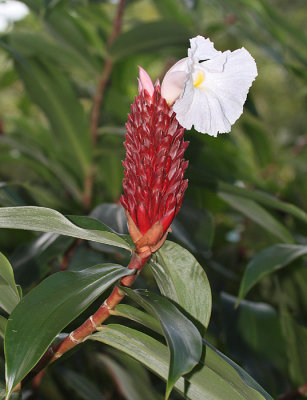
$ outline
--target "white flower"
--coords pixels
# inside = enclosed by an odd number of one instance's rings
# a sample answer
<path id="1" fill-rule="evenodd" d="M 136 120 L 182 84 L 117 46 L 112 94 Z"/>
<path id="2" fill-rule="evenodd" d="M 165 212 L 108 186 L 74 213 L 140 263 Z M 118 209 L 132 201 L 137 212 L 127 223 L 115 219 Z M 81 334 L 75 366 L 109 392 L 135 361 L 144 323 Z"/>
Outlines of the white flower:
<path id="1" fill-rule="evenodd" d="M 211 41 L 200 36 L 190 39 L 191 48 L 188 49 L 188 57 L 177 62 L 166 74 L 161 87 L 162 95 L 167 101 L 169 105 L 173 105 L 173 109 L 180 124 L 187 129 L 191 129 L 193 124 L 197 131 L 215 136 L 219 133 L 230 132 L 231 126 L 242 114 L 248 91 L 257 74 L 257 69 L 255 61 L 248 51 L 244 48 L 239 49 L 232 52 L 228 50 L 224 52 L 217 51 Z"/>

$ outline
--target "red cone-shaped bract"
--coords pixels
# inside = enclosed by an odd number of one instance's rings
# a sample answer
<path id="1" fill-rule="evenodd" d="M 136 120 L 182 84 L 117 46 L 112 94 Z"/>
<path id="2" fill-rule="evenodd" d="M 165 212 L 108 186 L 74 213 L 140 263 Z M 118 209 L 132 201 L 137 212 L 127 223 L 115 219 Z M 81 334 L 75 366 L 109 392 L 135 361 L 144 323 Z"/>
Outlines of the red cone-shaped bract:
<path id="1" fill-rule="evenodd" d="M 127 131 L 125 144 L 126 152 L 126 159 L 123 163 L 125 170 L 125 177 L 123 181 L 124 193 L 121 197 L 121 203 L 128 213 L 143 236 L 158 220 L 163 225 L 163 234 L 166 233 L 173 219 L 180 209 L 188 181 L 184 179 L 184 174 L 189 162 L 184 160 L 183 155 L 189 143 L 183 140 L 184 129 L 179 124 L 170 108 L 161 96 L 160 85 L 156 83 L 152 97 L 143 89 L 132 104 L 126 127 Z"/>

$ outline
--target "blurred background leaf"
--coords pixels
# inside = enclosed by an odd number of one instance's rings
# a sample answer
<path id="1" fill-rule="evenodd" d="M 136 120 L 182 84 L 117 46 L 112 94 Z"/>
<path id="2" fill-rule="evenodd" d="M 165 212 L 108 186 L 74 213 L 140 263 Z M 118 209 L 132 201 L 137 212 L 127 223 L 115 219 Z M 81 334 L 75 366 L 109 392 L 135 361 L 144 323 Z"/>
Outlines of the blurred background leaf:
<path id="1" fill-rule="evenodd" d="M 138 280 L 139 287 L 155 291 L 159 290 L 197 320 L 203 328 L 209 323 L 211 299 L 210 284 L 212 292 L 212 314 L 205 339 L 238 362 L 276 398 L 304 384 L 306 328 L 307 312 L 307 280 L 306 259 L 299 250 L 306 247 L 307 199 L 306 163 L 307 155 L 306 114 L 307 92 L 306 85 L 307 41 L 305 0 L 210 0 L 126 0 L 117 38 L 113 34 L 118 7 L 122 2 L 106 0 L 23 0 L 23 11 L 4 12 L 2 6 L 18 2 L 0 2 L 0 207 L 32 206 L 52 208 L 65 215 L 86 215 L 105 224 L 120 234 L 127 235 L 125 216 L 119 202 L 122 189 L 125 126 L 131 103 L 137 93 L 137 65 L 146 69 L 154 81 L 162 78 L 170 66 L 187 55 L 188 39 L 197 35 L 209 36 L 219 50 L 247 48 L 256 60 L 259 74 L 248 96 L 244 113 L 232 128 L 231 134 L 214 138 L 192 131 L 185 134 L 190 144 L 187 150 L 189 185 L 182 208 L 173 224 L 170 239 L 177 243 L 167 243 L 152 260 L 152 269 L 147 266 Z M 40 400 L 58 400 L 87 398 L 129 399 L 143 396 L 150 389 L 153 399 L 161 399 L 165 383 L 118 351 L 113 353 L 96 343 L 87 343 L 86 347 L 47 371 L 39 388 L 26 387 L 24 397 L 33 396 Z M 26 294 L 47 277 L 60 270 L 75 271 L 101 263 L 128 264 L 128 252 L 113 246 L 46 233 L 0 229 L 0 249 L 12 265 L 16 281 Z M 93 140 L 93 114 L 101 80 L 106 77 L 101 102 L 98 106 L 97 139 Z M 158 269 L 167 268 L 175 280 L 171 286 L 159 278 Z M 186 256 L 197 272 L 198 280 L 185 268 Z M 235 309 L 240 286 L 242 298 L 255 282 L 246 299 Z M 0 385 L 4 380 L 3 356 L 0 352 Z M 7 315 L 4 310 L 0 317 L 2 335 Z M 141 380 L 145 386 L 134 392 L 133 383 Z M 170 398 L 174 400 L 183 398 L 175 391 Z M 126 324 L 136 326 L 135 316 Z M 168 252 L 174 256 L 176 262 L 167 259 Z M 120 240 L 129 241 L 128 236 L 121 236 Z M 247 280 L 251 265 L 253 274 Z M 72 383 L 80 384 L 78 391 Z"/>

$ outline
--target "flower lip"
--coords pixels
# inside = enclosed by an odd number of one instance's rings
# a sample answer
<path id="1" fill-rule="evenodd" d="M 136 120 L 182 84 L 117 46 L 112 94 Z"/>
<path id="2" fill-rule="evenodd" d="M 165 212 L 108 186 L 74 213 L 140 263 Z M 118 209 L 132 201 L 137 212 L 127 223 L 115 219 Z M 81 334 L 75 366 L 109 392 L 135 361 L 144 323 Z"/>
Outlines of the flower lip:
<path id="1" fill-rule="evenodd" d="M 177 62 L 166 74 L 162 84 L 162 94 L 168 103 L 173 106 L 178 121 L 185 129 L 191 129 L 193 125 L 197 131 L 215 136 L 219 133 L 229 132 L 233 123 L 239 118 L 243 111 L 243 107 L 250 87 L 257 75 L 257 69 L 255 61 L 248 51 L 244 48 L 239 49 L 232 52 L 228 50 L 224 52 L 216 50 L 211 40 L 198 36 L 190 40 L 191 46 L 188 50 L 188 57 Z"/>
<path id="2" fill-rule="evenodd" d="M 192 75 L 193 85 L 195 87 L 201 87 L 201 86 L 204 81 L 205 77 L 204 78 L 204 73 L 200 70 L 195 70 Z"/>

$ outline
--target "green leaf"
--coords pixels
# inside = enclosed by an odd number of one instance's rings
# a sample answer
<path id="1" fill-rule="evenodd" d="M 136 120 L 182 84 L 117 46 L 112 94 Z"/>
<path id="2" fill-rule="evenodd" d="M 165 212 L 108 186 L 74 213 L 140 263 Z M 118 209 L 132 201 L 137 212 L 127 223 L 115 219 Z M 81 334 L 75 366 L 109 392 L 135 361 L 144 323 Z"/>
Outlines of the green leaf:
<path id="1" fill-rule="evenodd" d="M 40 57 L 44 57 L 50 60 L 50 63 L 62 65 L 67 68 L 73 68 L 77 66 L 85 70 L 87 69 L 93 73 L 95 71 L 93 67 L 86 58 L 82 57 L 82 55 L 70 48 L 59 45 L 42 35 L 38 35 L 28 31 L 12 31 L 8 36 L 10 44 L 14 50 L 26 57 L 34 57 L 39 54 Z"/>
<path id="2" fill-rule="evenodd" d="M 167 299 L 156 294 L 152 293 L 147 290 L 135 290 L 124 288 L 123 289 L 128 296 L 160 321 L 170 352 L 170 364 L 165 398 L 168 399 L 172 389 L 179 377 L 191 371 L 200 359 L 202 351 L 202 339 L 196 327 Z"/>
<path id="3" fill-rule="evenodd" d="M 122 206 L 118 204 L 112 203 L 102 203 L 96 207 L 90 212 L 90 217 L 95 218 L 102 221 L 112 229 L 119 233 L 128 234 L 127 222 L 124 210 Z"/>
<path id="4" fill-rule="evenodd" d="M 175 302 L 185 310 L 197 324 L 199 329 L 203 333 L 208 326 L 211 314 L 212 301 L 211 296 L 211 291 L 208 279 L 204 270 L 191 253 L 177 244 L 169 241 L 166 241 L 162 248 L 156 254 L 150 263 L 151 268 L 160 290 L 162 294 Z"/>
<path id="5" fill-rule="evenodd" d="M 251 367 L 247 362 L 247 349 L 245 342 L 249 343 L 253 349 L 258 348 L 260 351 L 260 357 L 261 365 L 255 363 L 255 353 L 251 354 L 252 366 L 256 368 L 252 370 L 253 375 L 263 379 L 264 373 L 268 358 L 274 365 L 283 365 L 285 360 L 284 355 L 284 343 L 281 334 L 280 326 L 277 315 L 273 308 L 266 304 L 262 303 L 256 303 L 243 301 L 237 310 L 234 309 L 235 298 L 230 298 L 229 294 L 226 298 L 222 296 L 223 304 L 225 308 L 225 315 L 223 319 L 223 324 L 226 323 L 225 331 L 227 338 L 227 348 L 235 355 L 236 359 Z M 152 316 L 125 304 L 119 304 L 116 308 L 116 315 L 131 319 L 162 335 L 163 334 L 160 326 L 157 321 Z M 242 375 L 243 379 L 249 382 L 249 378 L 242 369 L 238 369 L 238 373 Z M 235 364 L 233 364 L 234 368 L 240 368 Z M 270 330 L 270 335 L 265 334 Z M 267 383 L 271 383 L 269 377 Z M 242 360 L 239 356 L 242 355 Z"/>
<path id="6" fill-rule="evenodd" d="M 0 89 L 3 90 L 7 88 L 8 88 L 15 83 L 17 79 L 17 75 L 14 69 L 7 69 L 5 72 L 4 70 L 0 78 Z"/>
<path id="7" fill-rule="evenodd" d="M 213 216 L 206 210 L 202 208 L 198 208 L 193 205 L 184 204 L 181 208 L 179 214 L 172 223 L 172 235 L 187 248 L 195 254 L 201 254 L 207 252 L 211 247 L 213 243 L 215 225 Z"/>
<path id="8" fill-rule="evenodd" d="M 65 237 L 52 233 L 43 233 L 29 243 L 21 244 L 12 255 L 10 259 L 14 269 L 16 280 L 24 287 L 32 286 L 34 281 L 39 281 L 49 273 L 50 273 L 50 266 L 48 263 L 52 260 L 54 260 L 63 254 L 69 247 L 73 243 L 74 239 L 70 237 Z M 101 263 L 101 261 L 94 263 L 97 264 Z M 82 268 L 87 264 L 83 263 Z"/>
<path id="9" fill-rule="evenodd" d="M 16 206 L 25 205 L 26 203 L 14 189 L 14 185 L 1 182 L 0 185 L 0 204 L 3 206 Z"/>
<path id="10" fill-rule="evenodd" d="M 184 378 L 182 377 L 176 382 L 175 387 L 186 399 L 193 400 L 247 400 L 273 400 L 255 381 L 238 366 L 211 346 L 206 343 L 205 360 L 204 364 L 202 360 L 198 365 L 197 369 Z M 102 328 L 99 332 L 87 337 L 87 339 L 100 341 L 126 353 L 140 362 L 163 379 L 167 381 L 168 371 L 168 352 L 167 347 L 155 339 L 143 333 L 124 326 L 114 324 L 110 324 Z"/>
<path id="11" fill-rule="evenodd" d="M 266 303 L 260 302 L 255 302 L 243 300 L 237 308 L 235 309 L 236 297 L 224 292 L 221 294 L 222 312 L 222 324 L 229 354 L 235 358 L 242 365 L 249 370 L 252 375 L 273 391 L 287 389 L 279 383 L 275 386 L 270 373 L 273 367 L 282 373 L 287 373 L 286 366 L 285 342 L 282 335 L 280 320 L 278 314 L 272 306 Z"/>
<path id="12" fill-rule="evenodd" d="M 121 33 L 113 43 L 110 50 L 111 56 L 115 59 L 120 59 L 135 54 L 160 50 L 166 47 L 177 46 L 179 49 L 186 48 L 190 37 L 190 33 L 185 26 L 177 22 L 170 20 L 161 20 L 156 22 L 140 23 L 130 30 L 126 32 Z"/>
<path id="13" fill-rule="evenodd" d="M 16 51 L 10 46 L 7 45 L 7 44 L 0 40 L 0 46 L 6 50 L 11 56 L 13 56 L 15 60 L 20 62 L 22 64 L 27 68 L 28 66 L 27 62 L 21 55 L 21 54 Z"/>
<path id="14" fill-rule="evenodd" d="M 257 254 L 248 264 L 241 282 L 238 298 L 238 302 L 242 300 L 253 286 L 263 277 L 288 265 L 297 258 L 307 254 L 307 246 L 299 245 L 278 244 L 270 247 Z"/>
<path id="15" fill-rule="evenodd" d="M 24 3 L 31 9 L 36 12 L 40 12 L 41 11 L 42 3 L 43 3 L 42 1 L 32 0 L 24 0 L 23 3 Z"/>
<path id="16" fill-rule="evenodd" d="M 0 252 L 0 305 L 9 315 L 20 300 L 19 294 L 15 282 L 13 270 L 9 262 L 5 256 Z"/>
<path id="17" fill-rule="evenodd" d="M 102 221 L 111 229 L 117 233 L 129 243 L 131 248 L 135 247 L 128 233 L 127 222 L 125 214 L 122 206 L 117 204 L 107 203 L 103 203 L 94 208 L 89 215 L 89 217 Z M 97 251 L 104 253 L 119 253 L 118 248 L 113 248 L 100 243 L 91 242 L 89 245 Z M 107 173 L 107 167 L 106 170 Z"/>
<path id="18" fill-rule="evenodd" d="M 14 140 L 10 137 L 6 136 L 0 136 L 0 143 L 7 145 L 13 149 L 21 152 L 25 156 L 18 159 L 18 164 L 23 163 L 30 163 L 30 168 L 36 171 L 38 175 L 43 176 L 45 181 L 48 181 L 48 185 L 55 191 L 59 191 L 59 186 L 61 183 L 63 188 L 80 203 L 82 202 L 82 197 L 81 190 L 72 174 L 60 163 L 52 160 L 53 156 L 46 157 L 40 147 L 34 146 L 29 144 L 29 138 L 27 138 L 27 144 L 22 143 L 22 139 Z M 35 193 L 33 186 L 24 184 L 26 189 L 33 194 Z M 22 203 L 17 205 L 23 205 Z"/>
<path id="19" fill-rule="evenodd" d="M 16 63 L 16 68 L 32 100 L 43 110 L 51 125 L 55 136 L 57 145 L 55 149 L 60 156 L 67 169 L 72 171 L 79 176 L 87 172 L 91 155 L 90 139 L 89 128 L 84 111 L 74 92 L 67 76 L 61 71 L 40 60 L 32 59 L 27 59 L 27 65 Z"/>
<path id="20" fill-rule="evenodd" d="M 245 135 L 247 136 L 251 143 L 255 158 L 261 168 L 263 168 L 270 162 L 272 162 L 272 144 L 270 138 L 267 131 L 260 124 L 253 121 L 246 121 L 242 124 Z"/>
<path id="21" fill-rule="evenodd" d="M 22 394 L 20 390 L 19 392 L 13 393 L 12 394 L 10 398 L 12 400 L 22 400 Z M 5 389 L 1 390 L 0 388 L 0 400 L 4 400 L 6 396 L 6 394 Z"/>
<path id="22" fill-rule="evenodd" d="M 0 335 L 3 339 L 4 337 L 7 321 L 7 319 L 0 315 Z"/>
<path id="23" fill-rule="evenodd" d="M 162 335 L 163 335 L 163 332 L 160 324 L 155 318 L 148 314 L 136 308 L 126 304 L 118 304 L 115 309 L 111 311 L 111 314 L 117 316 L 123 317 L 131 320 L 141 324 Z"/>
<path id="24" fill-rule="evenodd" d="M 69 388 L 69 390 L 76 394 L 78 398 L 85 400 L 105 400 L 105 397 L 100 392 L 97 387 L 97 386 L 88 379 L 83 375 L 72 370 L 65 368 L 60 367 L 59 370 L 59 378 L 63 383 L 63 385 Z"/>
<path id="25" fill-rule="evenodd" d="M 291 19 L 288 19 L 283 16 L 276 7 L 273 7 L 263 0 L 260 0 L 260 3 L 264 12 L 265 12 L 270 19 L 270 23 L 268 28 L 272 29 L 275 23 L 277 27 L 285 32 L 284 36 L 287 40 L 287 38 L 292 36 L 292 40 L 299 41 L 306 49 L 307 43 L 307 38 L 306 34 L 299 29 L 296 25 L 292 23 Z M 281 35 L 277 35 L 278 40 L 281 40 Z"/>
<path id="26" fill-rule="evenodd" d="M 44 22 L 47 28 L 58 41 L 61 44 L 76 52 L 79 57 L 82 57 L 84 62 L 88 65 L 87 70 L 91 72 L 94 65 L 97 71 L 100 67 L 100 65 L 96 58 L 91 53 L 89 43 L 89 39 L 82 28 L 78 17 L 72 15 L 70 11 L 62 9 L 60 10 L 54 10 L 46 17 Z M 80 7 L 80 11 L 82 11 L 82 7 Z"/>
<path id="27" fill-rule="evenodd" d="M 307 365 L 306 361 L 307 357 L 307 328 L 296 323 L 294 319 L 291 316 L 286 310 L 282 310 L 281 315 L 281 319 L 282 331 L 285 339 L 286 345 L 286 350 L 288 358 L 288 362 L 290 375 L 294 385 L 297 387 L 306 383 L 307 369 Z"/>
<path id="28" fill-rule="evenodd" d="M 96 358 L 99 363 L 103 363 L 119 388 L 120 394 L 121 392 L 126 400 L 156 400 L 162 398 L 157 395 L 151 384 L 148 374 L 144 367 L 132 359 L 121 353 L 119 358 L 121 362 L 121 364 L 114 359 L 104 354 L 98 354 Z"/>
<path id="29" fill-rule="evenodd" d="M 127 242 L 105 225 L 96 220 L 85 217 L 70 217 L 75 223 L 72 222 L 57 211 L 48 208 L 29 206 L 27 207 L 6 207 L 0 208 L 0 228 L 5 228 L 31 230 L 45 232 L 51 232 L 63 235 L 94 241 L 130 250 Z M 86 229 L 82 227 L 86 225 Z"/>
<path id="30" fill-rule="evenodd" d="M 193 24 L 193 16 L 189 7 L 188 6 L 187 2 L 179 0 L 155 0 L 155 5 L 159 10 L 162 16 L 185 23 L 189 24 Z"/>
<path id="31" fill-rule="evenodd" d="M 288 243 L 293 243 L 293 238 L 289 231 L 281 224 L 270 214 L 262 207 L 252 200 L 247 199 L 237 195 L 222 193 L 224 192 L 218 192 L 220 198 L 221 198 L 232 207 L 237 210 L 250 219 L 271 233 L 282 241 Z"/>
<path id="32" fill-rule="evenodd" d="M 78 244 L 69 261 L 68 268 L 70 270 L 76 271 L 84 269 L 84 265 L 91 266 L 107 262 L 107 258 L 100 253 L 94 250 L 85 242 Z M 118 248 L 116 248 L 116 249 L 118 253 Z"/>
<path id="33" fill-rule="evenodd" d="M 266 193 L 256 190 L 251 190 L 222 182 L 218 183 L 219 192 L 222 193 L 234 194 L 240 196 L 250 199 L 254 200 L 264 205 L 284 212 L 290 214 L 306 223 L 307 223 L 307 215 L 304 211 L 293 205 L 289 203 L 283 202 Z"/>
<path id="34" fill-rule="evenodd" d="M 16 384 L 21 381 L 34 366 L 47 349 L 57 335 L 73 320 L 79 315 L 97 298 L 109 287 L 122 277 L 134 273 L 120 265 L 102 264 L 78 272 L 66 271 L 57 273 L 49 277 L 27 294 L 20 302 L 11 315 L 7 326 L 5 338 L 6 370 L 7 391 L 8 395 Z"/>
<path id="35" fill-rule="evenodd" d="M 208 356 L 206 359 L 205 365 L 211 366 L 216 365 L 218 366 L 216 371 L 219 371 L 221 376 L 223 376 L 227 381 L 235 383 L 235 387 L 237 384 L 238 391 L 242 390 L 244 393 L 247 388 L 248 387 L 255 390 L 258 393 L 252 392 L 251 399 L 258 398 L 269 400 L 273 400 L 273 398 L 244 370 L 241 367 L 210 344 L 203 339 L 203 343 L 206 347 L 206 353 Z M 233 375 L 234 370 L 239 375 L 242 382 L 237 382 L 236 376 Z M 247 387 L 243 388 L 242 381 Z M 250 399 L 249 395 L 245 394 L 247 398 Z M 207 351 L 210 349 L 212 352 Z"/>

